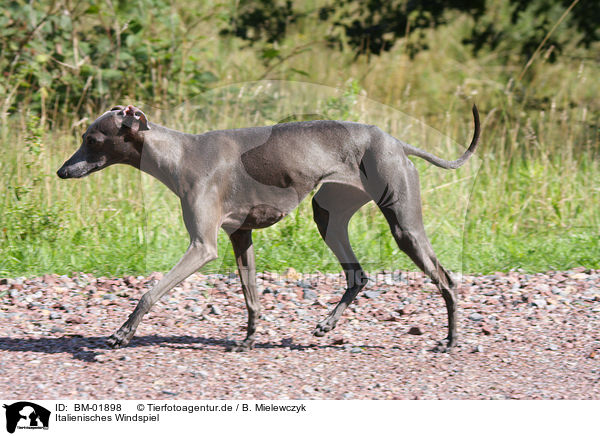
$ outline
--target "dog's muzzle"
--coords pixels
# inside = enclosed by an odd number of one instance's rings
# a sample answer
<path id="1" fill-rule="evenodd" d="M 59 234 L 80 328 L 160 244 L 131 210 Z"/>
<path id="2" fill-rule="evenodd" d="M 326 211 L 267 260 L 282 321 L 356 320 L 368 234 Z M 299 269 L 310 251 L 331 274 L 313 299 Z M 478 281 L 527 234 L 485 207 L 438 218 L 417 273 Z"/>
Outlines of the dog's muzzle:
<path id="1" fill-rule="evenodd" d="M 68 168 L 67 168 L 64 166 L 57 171 L 57 176 L 62 179 L 66 179 L 70 177 L 69 175 Z"/>

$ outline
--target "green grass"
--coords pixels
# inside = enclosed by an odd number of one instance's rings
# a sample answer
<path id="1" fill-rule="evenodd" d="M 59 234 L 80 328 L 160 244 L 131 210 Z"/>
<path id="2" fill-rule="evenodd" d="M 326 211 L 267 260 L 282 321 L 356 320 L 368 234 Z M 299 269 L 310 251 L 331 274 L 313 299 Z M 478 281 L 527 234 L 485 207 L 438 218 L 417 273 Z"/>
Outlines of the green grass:
<path id="1" fill-rule="evenodd" d="M 593 60 L 566 60 L 547 65 L 542 55 L 528 70 L 526 83 L 513 82 L 524 65 L 505 62 L 499 53 L 483 53 L 475 59 L 460 42 L 468 18 L 462 16 L 445 27 L 427 33 L 431 48 L 410 61 L 400 45 L 379 57 L 354 59 L 353 52 L 332 50 L 321 44 L 294 56 L 268 72 L 267 79 L 283 79 L 289 82 L 251 82 L 264 74 L 267 69 L 255 51 L 246 48 L 237 40 L 220 40 L 212 27 L 201 27 L 205 37 L 197 42 L 205 48 L 204 66 L 223 79 L 212 91 L 190 98 L 179 108 L 151 108 L 137 101 L 152 121 L 190 132 L 275 123 L 294 114 L 321 114 L 328 118 L 356 120 L 374 124 L 396 136 L 450 160 L 460 155 L 472 136 L 471 102 L 477 102 L 482 116 L 482 141 L 478 155 L 458 171 L 444 171 L 414 159 L 421 175 L 424 218 L 428 233 L 441 262 L 452 270 L 482 273 L 520 268 L 526 271 L 556 270 L 580 266 L 600 269 L 600 173 L 599 162 L 600 78 Z M 114 166 L 82 180 L 59 181 L 54 171 L 79 147 L 78 138 L 89 123 L 66 118 L 49 132 L 25 111 L 10 117 L 1 127 L 0 171 L 5 181 L 0 187 L 0 275 L 7 276 L 83 271 L 106 275 L 168 270 L 185 250 L 188 241 L 176 197 L 157 182 L 127 166 Z M 292 215 L 271 228 L 254 233 L 259 270 L 282 270 L 290 266 L 305 272 L 340 270 L 335 260 L 319 236 L 311 217 L 310 202 L 306 201 Z M 394 244 L 384 219 L 371 203 L 358 213 L 350 224 L 351 241 L 365 269 L 416 269 Z M 283 54 L 302 44 L 310 34 L 319 34 L 325 24 L 308 22 L 281 44 Z M 225 234 L 219 234 L 219 259 L 203 268 L 207 271 L 233 270 L 234 260 Z"/>

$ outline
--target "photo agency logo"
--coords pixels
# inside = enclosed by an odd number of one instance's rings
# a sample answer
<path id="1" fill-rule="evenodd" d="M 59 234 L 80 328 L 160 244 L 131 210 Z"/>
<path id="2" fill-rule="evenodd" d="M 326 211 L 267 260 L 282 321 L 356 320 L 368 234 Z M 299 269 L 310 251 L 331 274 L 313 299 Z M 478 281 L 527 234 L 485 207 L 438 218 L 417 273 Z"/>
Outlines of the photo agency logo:
<path id="1" fill-rule="evenodd" d="M 17 402 L 10 405 L 4 405 L 6 418 L 6 429 L 10 434 L 14 433 L 16 429 L 25 430 L 48 429 L 51 412 L 45 408 L 32 402 L 26 402 Z"/>

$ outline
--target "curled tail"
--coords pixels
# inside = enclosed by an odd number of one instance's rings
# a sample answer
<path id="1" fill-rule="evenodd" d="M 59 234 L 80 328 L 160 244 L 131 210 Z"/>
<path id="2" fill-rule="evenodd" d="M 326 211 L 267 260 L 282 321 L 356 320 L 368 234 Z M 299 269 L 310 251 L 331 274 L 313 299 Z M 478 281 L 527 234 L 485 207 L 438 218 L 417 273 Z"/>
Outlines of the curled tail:
<path id="1" fill-rule="evenodd" d="M 432 154 L 409 145 L 405 143 L 404 148 L 407 155 L 413 155 L 422 158 L 439 167 L 446 169 L 455 169 L 464 164 L 474 152 L 478 144 L 480 132 L 480 124 L 478 111 L 476 106 L 474 104 L 472 109 L 474 120 L 474 133 L 473 138 L 469 147 L 459 159 L 452 161 L 448 161 L 440 158 Z"/>

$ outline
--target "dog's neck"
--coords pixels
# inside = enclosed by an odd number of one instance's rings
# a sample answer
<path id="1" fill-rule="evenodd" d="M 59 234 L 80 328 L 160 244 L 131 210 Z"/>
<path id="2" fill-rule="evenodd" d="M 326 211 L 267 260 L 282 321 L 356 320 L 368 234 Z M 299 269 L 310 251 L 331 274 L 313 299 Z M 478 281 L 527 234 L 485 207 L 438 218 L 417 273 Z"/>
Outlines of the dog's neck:
<path id="1" fill-rule="evenodd" d="M 155 124 L 151 124 L 150 130 L 143 132 L 143 145 L 141 149 L 141 156 L 139 169 L 154 177 L 160 181 L 181 198 L 187 186 L 181 180 L 185 180 L 182 173 L 182 169 L 187 167 L 183 164 L 185 147 L 195 135 L 188 134 L 174 130 Z"/>

